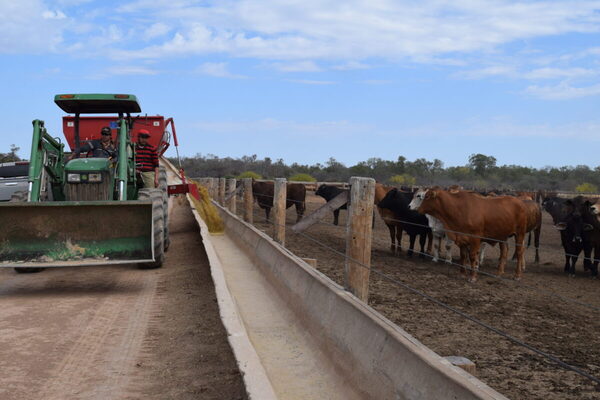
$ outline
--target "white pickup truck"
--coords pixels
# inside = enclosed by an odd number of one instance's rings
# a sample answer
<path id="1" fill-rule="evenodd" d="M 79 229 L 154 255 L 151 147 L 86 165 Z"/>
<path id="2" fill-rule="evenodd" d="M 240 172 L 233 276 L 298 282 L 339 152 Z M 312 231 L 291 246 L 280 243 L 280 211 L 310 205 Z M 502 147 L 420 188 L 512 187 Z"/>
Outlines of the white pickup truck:
<path id="1" fill-rule="evenodd" d="M 29 161 L 17 161 L 19 162 L 0 163 L 0 201 L 9 201 L 14 193 L 18 191 L 28 191 Z"/>

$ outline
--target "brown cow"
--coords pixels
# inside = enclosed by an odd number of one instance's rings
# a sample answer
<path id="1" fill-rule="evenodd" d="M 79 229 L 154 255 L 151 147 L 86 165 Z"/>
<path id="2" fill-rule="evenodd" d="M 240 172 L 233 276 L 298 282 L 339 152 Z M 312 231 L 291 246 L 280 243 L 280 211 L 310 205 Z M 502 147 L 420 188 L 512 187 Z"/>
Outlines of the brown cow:
<path id="1" fill-rule="evenodd" d="M 515 235 L 517 258 L 517 268 L 515 274 L 515 279 L 520 279 L 525 265 L 524 254 L 524 240 L 527 229 L 527 211 L 523 201 L 510 196 L 484 197 L 477 194 L 460 191 L 453 193 L 439 189 L 430 189 L 423 193 L 418 193 L 411 203 L 410 207 L 424 214 L 429 214 L 442 221 L 448 237 L 460 248 L 461 264 L 466 266 L 469 258 L 471 266 L 471 273 L 470 282 L 476 282 L 479 265 L 479 251 L 482 242 L 500 244 L 501 255 L 498 270 L 499 275 L 503 274 L 506 263 L 508 248 L 506 240 L 511 236 Z"/>
<path id="2" fill-rule="evenodd" d="M 253 181 L 252 184 L 253 195 L 259 206 L 265 210 L 266 216 L 266 220 L 269 221 L 269 217 L 270 211 L 273 206 L 274 188 L 274 182 L 270 181 Z M 296 222 L 300 221 L 303 216 L 305 209 L 306 188 L 303 184 L 295 183 L 287 183 L 286 198 L 286 209 L 295 204 L 296 208 L 297 218 Z"/>
<path id="3" fill-rule="evenodd" d="M 376 182 L 375 189 L 375 193 L 374 202 L 377 207 L 378 212 L 384 222 L 388 228 L 390 234 L 391 244 L 391 251 L 393 255 L 401 251 L 402 228 L 399 222 L 395 219 L 395 215 L 393 211 L 379 207 L 378 204 L 393 187 L 384 185 Z"/>

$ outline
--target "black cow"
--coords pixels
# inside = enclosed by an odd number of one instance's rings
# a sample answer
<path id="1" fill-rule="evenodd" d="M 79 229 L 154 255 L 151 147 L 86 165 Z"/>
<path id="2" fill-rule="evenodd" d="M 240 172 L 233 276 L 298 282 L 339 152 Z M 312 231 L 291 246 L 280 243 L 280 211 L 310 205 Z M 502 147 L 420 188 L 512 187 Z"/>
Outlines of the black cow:
<path id="1" fill-rule="evenodd" d="M 428 236 L 429 238 L 429 247 L 432 245 L 432 233 L 431 229 L 428 225 L 428 220 L 426 216 L 410 209 L 409 204 L 412 200 L 414 193 L 407 193 L 392 188 L 378 204 L 379 207 L 391 210 L 400 224 L 402 228 L 409 236 L 410 241 L 409 244 L 408 256 L 412 256 L 414 249 L 415 240 L 417 235 L 419 236 L 419 242 L 421 249 L 419 257 L 425 258 L 425 244 Z M 428 248 L 428 252 L 432 249 Z"/>
<path id="2" fill-rule="evenodd" d="M 600 221 L 599 221 L 595 211 L 595 204 L 592 202 L 580 196 L 578 196 L 571 201 L 575 209 L 581 214 L 581 218 L 583 237 L 584 263 L 584 270 L 590 270 L 593 277 L 597 277 L 598 273 L 598 267 L 600 255 Z"/>
<path id="3" fill-rule="evenodd" d="M 560 231 L 561 237 L 561 243 L 563 247 L 565 255 L 565 262 L 564 271 L 573 277 L 575 274 L 575 266 L 579 256 L 584 248 L 584 239 L 587 235 L 586 232 L 592 229 L 590 224 L 586 223 L 582 217 L 582 207 L 585 200 L 580 196 L 574 199 L 563 199 L 555 197 L 546 198 L 542 203 L 543 207 L 552 217 L 556 228 Z M 590 264 L 584 261 L 584 269 L 590 268 Z"/>
<path id="4" fill-rule="evenodd" d="M 253 181 L 252 184 L 253 195 L 259 206 L 265 210 L 266 220 L 269 221 L 270 210 L 273 206 L 274 186 L 274 182 L 270 181 Z M 302 219 L 305 209 L 305 203 L 306 189 L 303 184 L 293 183 L 287 183 L 286 190 L 286 209 L 294 205 L 296 206 L 297 219 L 296 223 Z"/>
<path id="5" fill-rule="evenodd" d="M 328 202 L 346 190 L 340 188 L 336 186 L 323 184 L 319 186 L 315 193 L 317 195 L 322 197 Z M 334 217 L 334 225 L 338 225 L 339 219 L 339 214 L 341 209 L 347 209 L 347 203 L 333 211 Z"/>

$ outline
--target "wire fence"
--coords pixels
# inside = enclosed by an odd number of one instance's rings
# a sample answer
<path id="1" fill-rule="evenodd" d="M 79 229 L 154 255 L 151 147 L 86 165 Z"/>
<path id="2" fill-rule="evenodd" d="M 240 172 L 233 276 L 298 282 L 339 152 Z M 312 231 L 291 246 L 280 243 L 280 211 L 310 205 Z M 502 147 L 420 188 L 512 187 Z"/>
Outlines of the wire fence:
<path id="1" fill-rule="evenodd" d="M 303 237 L 321 247 L 359 266 L 368 270 L 383 279 L 393 284 L 425 299 L 483 328 L 500 336 L 516 345 L 528 350 L 541 357 L 600 386 L 600 378 L 593 375 L 560 359 L 559 357 L 542 350 L 500 329 L 438 299 L 422 291 L 383 272 L 379 266 L 369 266 L 326 244 L 321 240 L 305 232 L 292 232 L 293 233 Z M 600 311 L 600 308 L 587 304 L 553 294 L 554 297 Z M 277 226 L 289 227 L 289 224 L 276 224 L 272 220 L 264 221 L 270 225 Z M 492 274 L 485 274 L 493 278 L 508 279 Z M 522 285 L 534 289 L 540 289 L 534 286 Z M 451 264 L 462 268 L 463 266 L 456 263 Z M 338 228 L 342 228 L 332 224 L 326 224 Z M 430 256 L 425 253 L 417 252 L 426 256 Z M 256 212 L 254 216 L 258 216 Z"/>

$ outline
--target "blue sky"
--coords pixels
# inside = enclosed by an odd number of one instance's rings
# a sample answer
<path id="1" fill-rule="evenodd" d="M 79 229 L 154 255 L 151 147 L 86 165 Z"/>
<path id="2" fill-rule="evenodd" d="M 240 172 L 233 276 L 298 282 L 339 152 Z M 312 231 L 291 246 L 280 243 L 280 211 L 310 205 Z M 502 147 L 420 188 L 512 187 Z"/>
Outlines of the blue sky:
<path id="1" fill-rule="evenodd" d="M 70 92 L 133 93 L 139 97 L 143 112 L 175 117 L 183 155 L 208 154 L 236 157 L 251 154 L 302 163 L 326 162 L 331 156 L 348 165 L 373 157 L 396 159 L 400 154 L 411 160 L 422 157 L 440 159 L 447 165 L 464 165 L 472 152 L 496 156 L 500 164 L 517 164 L 537 167 L 586 164 L 594 168 L 600 164 L 600 1 L 506 1 L 486 0 L 428 1 L 232 0 L 206 1 L 170 0 L 94 1 L 87 0 L 0 0 L 0 85 L 5 93 L 2 105 L 4 129 L 0 137 L 0 151 L 6 151 L 12 143 L 21 147 L 21 157 L 29 154 L 32 119 L 43 119 L 52 134 L 61 136 L 61 111 L 53 103 L 53 94 Z"/>

